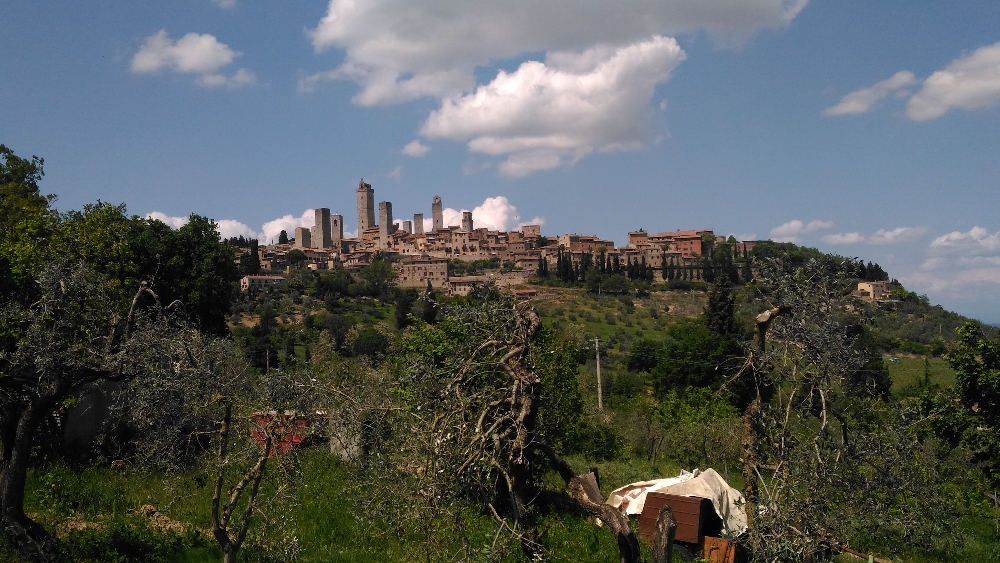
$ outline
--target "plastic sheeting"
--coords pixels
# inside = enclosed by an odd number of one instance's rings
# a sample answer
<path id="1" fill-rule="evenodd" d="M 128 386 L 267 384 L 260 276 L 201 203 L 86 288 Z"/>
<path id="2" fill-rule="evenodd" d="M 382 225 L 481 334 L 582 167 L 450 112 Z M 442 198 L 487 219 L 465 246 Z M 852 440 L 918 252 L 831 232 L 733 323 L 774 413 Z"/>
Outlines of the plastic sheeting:
<path id="1" fill-rule="evenodd" d="M 640 515 L 644 507 L 646 496 L 649 492 L 656 492 L 684 496 L 704 497 L 710 500 L 722 522 L 724 537 L 735 537 L 747 529 L 747 523 L 743 499 L 740 492 L 733 488 L 712 468 L 703 471 L 697 470 L 690 472 L 682 470 L 680 475 L 676 477 L 633 483 L 615 490 L 609 496 L 606 503 L 615 507 L 629 515 Z"/>

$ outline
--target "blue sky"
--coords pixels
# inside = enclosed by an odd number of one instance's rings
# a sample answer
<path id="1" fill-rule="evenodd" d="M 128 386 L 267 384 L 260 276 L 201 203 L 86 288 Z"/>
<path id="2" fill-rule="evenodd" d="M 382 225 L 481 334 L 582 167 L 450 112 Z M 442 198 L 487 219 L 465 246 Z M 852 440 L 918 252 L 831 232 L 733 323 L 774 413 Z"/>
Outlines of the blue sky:
<path id="1" fill-rule="evenodd" d="M 0 27 L 0 141 L 22 156 L 36 154 L 46 159 L 45 191 L 58 194 L 57 207 L 69 210 L 100 199 L 173 221 L 195 212 L 219 220 L 225 234 L 275 235 L 277 229 L 311 224 L 307 210 L 322 206 L 344 214 L 348 230 L 355 230 L 354 191 L 361 177 L 373 185 L 378 200 L 392 201 L 397 219 L 429 211 L 435 193 L 454 211 L 475 210 L 476 224 L 507 228 L 538 220 L 545 234 L 596 234 L 624 244 L 626 231 L 708 228 L 743 239 L 772 237 L 878 262 L 904 285 L 961 314 L 1000 323 L 1000 5 L 994 1 L 714 0 L 495 0 L 290 0 L 279 3 L 248 0 L 183 0 L 159 3 L 106 0 L 65 3 L 41 0 L 6 9 Z"/>

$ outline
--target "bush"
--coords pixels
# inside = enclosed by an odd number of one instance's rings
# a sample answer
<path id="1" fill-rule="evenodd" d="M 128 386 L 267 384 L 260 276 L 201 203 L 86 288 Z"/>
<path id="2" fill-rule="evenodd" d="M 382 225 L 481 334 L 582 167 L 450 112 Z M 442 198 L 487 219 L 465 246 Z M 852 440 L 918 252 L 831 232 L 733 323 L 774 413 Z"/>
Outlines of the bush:
<path id="1" fill-rule="evenodd" d="M 567 441 L 568 453 L 576 453 L 584 455 L 589 459 L 598 460 L 610 460 L 619 457 L 623 449 L 624 440 L 617 428 L 603 423 L 584 421 L 579 425 L 574 433 L 574 439 Z"/>
<path id="2" fill-rule="evenodd" d="M 165 563 L 176 560 L 176 555 L 194 547 L 208 547 L 194 530 L 181 535 L 171 531 L 164 533 L 149 528 L 143 520 L 136 518 L 130 519 L 119 517 L 100 527 L 72 531 L 63 539 L 62 544 L 68 560 L 84 563 L 121 563 L 134 562 Z"/>

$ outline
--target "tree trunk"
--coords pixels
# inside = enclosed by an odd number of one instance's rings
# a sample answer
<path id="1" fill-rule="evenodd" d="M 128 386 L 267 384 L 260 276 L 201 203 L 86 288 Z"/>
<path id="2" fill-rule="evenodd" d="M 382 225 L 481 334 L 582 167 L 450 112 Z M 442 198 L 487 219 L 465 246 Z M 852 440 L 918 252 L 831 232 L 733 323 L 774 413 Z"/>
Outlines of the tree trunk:
<path id="1" fill-rule="evenodd" d="M 570 495 L 578 501 L 585 510 L 602 521 L 615 537 L 618 545 L 621 563 L 641 563 L 641 554 L 638 542 L 627 516 L 611 505 L 605 504 L 605 500 L 597 487 L 596 476 L 592 473 L 575 476 L 569 484 Z"/>
<path id="2" fill-rule="evenodd" d="M 742 472 L 744 481 L 744 496 L 746 517 L 748 527 L 752 526 L 759 497 L 757 478 L 757 472 L 758 458 L 756 448 L 758 433 L 760 406 L 760 395 L 747 407 L 743 416 L 743 433 L 741 447 Z"/>
<path id="3" fill-rule="evenodd" d="M 0 518 L 21 554 L 32 561 L 47 562 L 55 560 L 58 550 L 55 538 L 40 525 L 26 516 L 23 509 L 26 474 L 29 462 L 34 431 L 37 426 L 39 414 L 44 411 L 31 402 L 20 405 L 20 412 L 15 416 L 13 412 L 9 412 L 0 430 L 3 452 L 0 461 Z"/>
<path id="4" fill-rule="evenodd" d="M 676 520 L 669 505 L 665 504 L 661 507 L 657 520 L 654 539 L 652 550 L 652 556 L 651 563 L 671 563 L 672 558 L 673 546 L 677 525 Z"/>

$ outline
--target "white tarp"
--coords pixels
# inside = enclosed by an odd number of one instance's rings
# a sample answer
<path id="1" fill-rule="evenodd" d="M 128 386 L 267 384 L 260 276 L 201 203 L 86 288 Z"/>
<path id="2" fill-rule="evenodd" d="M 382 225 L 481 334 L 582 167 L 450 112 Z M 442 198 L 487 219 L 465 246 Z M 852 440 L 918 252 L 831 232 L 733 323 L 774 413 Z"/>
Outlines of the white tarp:
<path id="1" fill-rule="evenodd" d="M 680 475 L 676 477 L 633 483 L 615 490 L 609 496 L 606 503 L 615 507 L 629 515 L 642 514 L 647 493 L 656 492 L 684 496 L 704 497 L 710 500 L 722 521 L 723 535 L 727 537 L 733 537 L 745 531 L 747 527 L 742 494 L 731 486 L 712 468 L 703 471 L 697 470 L 690 472 L 682 470 Z"/>

